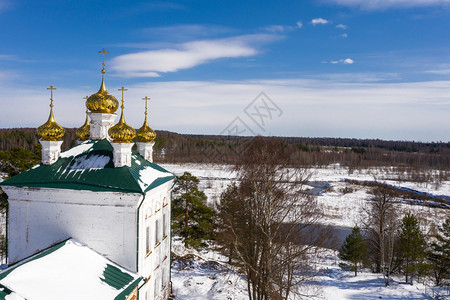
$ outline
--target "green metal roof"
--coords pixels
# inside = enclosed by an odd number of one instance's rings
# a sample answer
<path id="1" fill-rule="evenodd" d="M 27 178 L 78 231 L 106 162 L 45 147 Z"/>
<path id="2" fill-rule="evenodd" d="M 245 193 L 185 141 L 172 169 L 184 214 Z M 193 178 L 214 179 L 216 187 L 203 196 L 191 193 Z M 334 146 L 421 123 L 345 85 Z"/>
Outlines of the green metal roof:
<path id="1" fill-rule="evenodd" d="M 118 268 L 112 265 L 107 265 L 104 271 L 103 272 L 103 278 L 101 278 L 102 281 L 108 284 L 118 290 L 121 289 L 130 283 L 133 279 L 133 278 L 130 274 L 123 272 Z"/>
<path id="2" fill-rule="evenodd" d="M 0 183 L 0 185 L 7 186 L 34 187 L 54 188 L 67 189 L 132 193 L 144 193 L 176 177 L 176 176 L 154 163 L 150 163 L 137 153 L 132 152 L 132 162 L 130 167 L 126 166 L 117 168 L 114 168 L 113 159 L 113 149 L 109 141 L 105 140 L 99 141 L 92 141 L 76 146 L 63 154 L 53 165 L 39 165 L 32 168 L 6 180 Z M 150 182 L 142 175 L 150 171 L 155 173 L 153 180 Z"/>
<path id="3" fill-rule="evenodd" d="M 144 280 L 144 279 L 145 278 L 141 277 L 137 279 L 120 293 L 120 294 L 115 297 L 114 300 L 125 300 L 130 293 L 140 284 L 140 282 Z"/>
<path id="4" fill-rule="evenodd" d="M 12 292 L 8 289 L 7 288 L 0 285 L 0 300 L 2 300 L 6 299 L 6 296 L 10 295 Z"/>

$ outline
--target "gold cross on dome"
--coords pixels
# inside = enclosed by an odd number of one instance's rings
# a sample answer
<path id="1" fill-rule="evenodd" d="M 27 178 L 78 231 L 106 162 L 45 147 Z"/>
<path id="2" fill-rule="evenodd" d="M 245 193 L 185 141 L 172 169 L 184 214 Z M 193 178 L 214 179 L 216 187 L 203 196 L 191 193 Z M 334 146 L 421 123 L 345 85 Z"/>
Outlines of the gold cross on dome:
<path id="1" fill-rule="evenodd" d="M 144 100 L 145 100 L 145 115 L 147 115 L 147 101 L 151 99 L 150 98 L 146 96 L 143 98 L 141 99 Z"/>
<path id="2" fill-rule="evenodd" d="M 109 51 L 106 51 L 104 47 L 101 51 L 98 51 L 98 53 L 102 53 L 103 55 L 103 60 L 102 64 L 103 68 L 102 70 L 104 71 L 105 63 L 105 53 L 109 53 Z"/>
<path id="3" fill-rule="evenodd" d="M 122 98 L 121 102 L 122 100 L 122 105 L 121 107 L 123 110 L 124 106 L 124 91 L 126 91 L 129 89 L 125 89 L 122 85 L 121 89 L 118 89 L 118 91 L 122 91 Z"/>
<path id="4" fill-rule="evenodd" d="M 51 99 L 50 107 L 53 108 L 53 90 L 55 90 L 57 89 L 52 86 L 51 86 L 48 88 L 46 89 L 51 91 L 51 96 L 50 101 Z"/>

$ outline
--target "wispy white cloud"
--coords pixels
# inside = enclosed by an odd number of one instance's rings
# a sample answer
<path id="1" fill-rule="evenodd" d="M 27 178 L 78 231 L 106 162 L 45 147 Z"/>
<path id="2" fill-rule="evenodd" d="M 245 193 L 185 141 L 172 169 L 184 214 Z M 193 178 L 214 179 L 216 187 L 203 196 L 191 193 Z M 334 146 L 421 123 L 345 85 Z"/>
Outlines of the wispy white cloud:
<path id="1" fill-rule="evenodd" d="M 149 123 L 152 128 L 187 133 L 219 134 L 238 116 L 258 134 L 266 134 L 288 136 L 322 136 L 434 141 L 439 140 L 446 141 L 450 140 L 448 129 L 450 125 L 448 114 L 450 87 L 450 81 L 405 82 L 401 83 L 367 82 L 361 80 L 365 74 L 353 78 L 352 82 L 345 81 L 345 74 L 336 74 L 328 79 L 276 79 L 237 81 L 192 81 L 146 82 L 129 85 L 125 112 L 126 122 L 137 129 L 141 126 L 144 118 L 142 101 L 137 100 L 148 94 L 152 99 L 149 109 Z M 7 87 L 1 92 L 9 101 L 3 104 L 3 116 L 0 120 L 0 127 L 39 126 L 48 119 L 48 92 L 44 89 L 22 88 L 20 94 L 14 87 Z M 55 95 L 55 116 L 58 123 L 66 127 L 80 127 L 84 121 L 84 105 L 80 100 L 86 93 L 85 89 L 71 90 L 60 87 Z M 263 90 L 283 111 L 283 115 L 268 122 L 264 132 L 258 131 L 258 127 L 250 119 L 245 117 L 243 110 Z M 108 86 L 108 90 L 119 98 L 118 86 Z M 97 91 L 93 88 L 92 93 Z"/>
<path id="2" fill-rule="evenodd" d="M 336 25 L 336 28 L 343 29 L 347 29 L 348 27 L 348 26 L 343 24 L 340 24 Z"/>
<path id="3" fill-rule="evenodd" d="M 329 61 L 329 63 L 334 64 L 353 64 L 354 62 L 354 60 L 350 58 L 346 58 L 346 59 L 333 60 Z M 328 61 L 323 61 L 323 63 L 328 63 Z"/>
<path id="4" fill-rule="evenodd" d="M 344 33 L 340 35 L 341 37 L 346 38 L 348 37 L 348 34 L 346 33 Z"/>
<path id="5" fill-rule="evenodd" d="M 325 0 L 326 2 L 339 4 L 340 5 L 358 8 L 365 10 L 375 10 L 391 8 L 399 8 L 418 7 L 433 6 L 446 5 L 450 5 L 450 0 Z"/>
<path id="6" fill-rule="evenodd" d="M 248 57 L 253 56 L 259 53 L 258 46 L 265 43 L 271 42 L 280 38 L 280 36 L 273 34 L 254 34 L 221 39 L 201 40 L 183 43 L 172 48 L 156 50 L 151 50 L 117 56 L 112 61 L 112 67 L 119 75 L 127 77 L 155 77 L 160 76 L 160 73 L 174 72 L 180 70 L 190 68 L 222 58 L 231 58 Z"/>
<path id="7" fill-rule="evenodd" d="M 10 55 L 0 54 L 0 60 L 1 60 L 17 61 L 18 59 L 19 58 L 15 55 Z"/>
<path id="8" fill-rule="evenodd" d="M 435 70 L 430 70 L 424 71 L 427 73 L 443 75 L 450 75 L 450 69 L 433 69 Z"/>
<path id="9" fill-rule="evenodd" d="M 268 26 L 263 28 L 264 31 L 267 31 L 273 33 L 280 33 L 292 31 L 296 29 L 299 29 L 303 27 L 303 25 L 302 21 L 298 21 L 294 26 L 288 25 L 274 25 Z"/>
<path id="10" fill-rule="evenodd" d="M 265 29 L 263 30 L 273 33 L 281 33 L 291 31 L 295 29 L 293 26 L 285 25 L 273 25 L 262 28 Z"/>
<path id="11" fill-rule="evenodd" d="M 159 41 L 186 41 L 211 37 L 215 36 L 216 37 L 222 34 L 233 32 L 234 30 L 228 27 L 215 25 L 211 24 L 204 25 L 196 24 L 178 24 L 180 25 L 166 26 L 156 27 L 152 27 L 146 28 L 139 30 L 139 35 L 143 35 L 149 38 L 153 38 Z"/>
<path id="12" fill-rule="evenodd" d="M 397 80 L 401 79 L 400 75 L 396 73 L 380 73 L 364 72 L 359 73 L 330 73 L 315 75 L 311 77 L 319 80 L 330 80 L 334 82 L 349 83 L 373 83 Z"/>
<path id="13" fill-rule="evenodd" d="M 7 84 L 10 85 L 14 83 L 14 80 L 16 80 L 18 76 L 17 72 L 13 70 L 0 70 L 0 83 L 10 82 Z M 0 85 L 0 89 L 2 88 Z"/>
<path id="14" fill-rule="evenodd" d="M 0 13 L 1 13 L 9 9 L 13 6 L 12 2 L 8 0 L 0 0 Z"/>
<path id="15" fill-rule="evenodd" d="M 321 18 L 314 18 L 316 19 L 312 19 L 310 23 L 315 26 L 318 25 L 324 25 L 329 23 L 329 21 L 325 19 Z"/>

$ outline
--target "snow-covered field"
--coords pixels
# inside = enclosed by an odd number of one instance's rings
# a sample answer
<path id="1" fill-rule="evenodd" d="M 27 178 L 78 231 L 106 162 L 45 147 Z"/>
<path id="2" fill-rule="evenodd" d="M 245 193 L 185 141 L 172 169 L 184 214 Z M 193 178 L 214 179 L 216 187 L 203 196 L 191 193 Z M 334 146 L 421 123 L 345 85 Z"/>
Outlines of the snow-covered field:
<path id="1" fill-rule="evenodd" d="M 450 181 L 444 181 L 440 185 L 409 182 L 392 180 L 393 175 L 388 168 L 369 168 L 350 172 L 347 168 L 335 165 L 325 168 L 310 168 L 311 181 L 328 183 L 330 187 L 317 196 L 317 202 L 323 213 L 322 223 L 336 226 L 349 227 L 360 224 L 364 216 L 364 210 L 371 196 L 369 187 L 349 183 L 344 180 L 375 181 L 437 195 L 450 196 Z M 231 299 L 235 300 L 248 299 L 245 278 L 226 264 L 226 260 L 214 251 L 206 251 L 201 253 L 191 250 L 187 250 L 178 242 L 174 242 L 173 251 L 176 255 L 182 257 L 190 252 L 190 256 L 175 261 L 172 270 L 172 279 L 176 300 L 199 299 Z M 305 287 L 310 292 L 316 294 L 318 299 L 431 299 L 431 288 L 419 282 L 412 285 L 404 284 L 402 277 L 396 277 L 389 287 L 385 287 L 382 275 L 365 271 L 354 277 L 352 272 L 341 270 L 338 266 L 339 261 L 336 250 L 323 250 L 321 255 L 316 258 L 316 267 L 320 272 L 313 282 L 309 282 Z M 208 204 L 213 205 L 219 201 L 221 192 L 232 182 L 236 179 L 236 173 L 232 172 L 228 166 L 213 164 L 162 164 L 163 167 L 177 175 L 182 175 L 184 171 L 188 171 L 200 179 L 200 187 L 208 197 Z M 422 228 L 426 233 L 431 227 L 439 225 L 449 215 L 450 209 L 436 208 L 420 205 L 412 205 L 400 201 L 396 204 L 399 218 L 409 210 L 419 217 Z M 344 193 L 345 188 L 351 192 Z"/>
<path id="2" fill-rule="evenodd" d="M 388 168 L 369 168 L 349 172 L 348 168 L 334 165 L 324 168 L 313 168 L 309 169 L 311 176 L 310 181 L 327 182 L 331 187 L 317 197 L 317 202 L 324 215 L 321 224 L 350 227 L 360 223 L 364 217 L 363 211 L 367 204 L 367 200 L 372 196 L 368 187 L 349 183 L 343 180 L 376 181 L 400 187 L 410 188 L 415 190 L 432 194 L 450 196 L 450 181 L 444 181 L 438 186 L 431 184 L 425 184 L 410 182 L 401 182 L 384 179 L 393 177 Z M 214 164 L 161 164 L 161 166 L 178 175 L 182 175 L 186 170 L 200 179 L 199 188 L 204 191 L 208 198 L 208 204 L 213 205 L 220 200 L 220 195 L 227 186 L 236 179 L 236 173 L 230 170 L 230 166 Z M 399 202 L 396 206 L 400 217 L 408 212 L 412 212 L 420 219 L 422 228 L 427 231 L 432 227 L 436 220 L 442 221 L 449 213 L 449 209 L 436 208 L 420 205 L 412 205 Z M 344 188 L 351 189 L 349 193 L 343 193 Z"/>

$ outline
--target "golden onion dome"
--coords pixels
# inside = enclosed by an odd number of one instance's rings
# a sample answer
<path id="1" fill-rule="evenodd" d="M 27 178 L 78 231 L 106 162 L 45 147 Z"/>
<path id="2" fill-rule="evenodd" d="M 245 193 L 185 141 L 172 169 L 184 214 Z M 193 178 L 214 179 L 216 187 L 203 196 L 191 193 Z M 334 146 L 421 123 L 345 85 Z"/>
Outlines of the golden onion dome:
<path id="1" fill-rule="evenodd" d="M 123 108 L 122 111 L 121 116 L 119 122 L 108 130 L 108 133 L 111 138 L 113 143 L 131 143 L 132 141 L 136 136 L 136 132 L 134 128 L 125 123 L 124 117 Z"/>
<path id="2" fill-rule="evenodd" d="M 102 76 L 102 82 L 99 91 L 88 98 L 86 102 L 86 108 L 92 112 L 97 113 L 105 113 L 112 114 L 119 108 L 119 103 L 116 98 L 112 95 L 110 95 L 106 89 L 104 81 L 104 70 L 102 70 L 103 75 Z"/>
<path id="3" fill-rule="evenodd" d="M 149 126 L 147 120 L 147 116 L 145 116 L 145 118 L 143 126 L 136 131 L 136 135 L 139 142 L 145 142 L 147 143 L 151 142 L 156 139 L 156 134 L 154 130 Z"/>
<path id="4" fill-rule="evenodd" d="M 119 122 L 108 130 L 108 133 L 113 143 L 131 143 L 134 138 L 136 137 L 136 133 L 135 129 L 127 124 L 126 123 L 124 118 L 124 114 L 123 95 L 125 90 L 128 90 L 123 87 L 118 91 L 122 91 L 122 97 L 121 114 Z"/>
<path id="5" fill-rule="evenodd" d="M 52 86 L 47 89 L 51 90 L 51 93 L 50 114 L 48 119 L 47 122 L 37 128 L 37 135 L 44 141 L 58 141 L 64 136 L 65 132 L 64 128 L 63 127 L 56 123 L 53 113 L 53 105 L 52 92 L 56 89 Z"/>
<path id="6" fill-rule="evenodd" d="M 86 118 L 85 122 L 81 127 L 76 130 L 76 135 L 78 140 L 81 141 L 85 141 L 89 139 L 90 137 L 90 128 L 88 116 L 88 110 L 86 110 Z"/>
<path id="7" fill-rule="evenodd" d="M 109 52 L 104 49 L 98 53 L 103 53 L 103 61 L 102 76 L 102 80 L 100 88 L 98 92 L 92 95 L 87 99 L 86 104 L 87 109 L 95 113 L 104 113 L 113 114 L 119 108 L 119 103 L 116 98 L 108 93 L 105 86 L 104 77 L 105 71 L 104 54 Z"/>
<path id="8" fill-rule="evenodd" d="M 137 130 L 137 136 L 138 142 L 143 142 L 147 143 L 151 142 L 156 139 L 156 134 L 152 128 L 148 125 L 147 118 L 147 101 L 151 99 L 150 98 L 146 96 L 141 100 L 145 100 L 145 118 L 143 126 Z"/>

